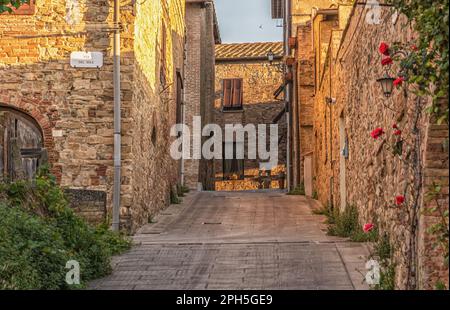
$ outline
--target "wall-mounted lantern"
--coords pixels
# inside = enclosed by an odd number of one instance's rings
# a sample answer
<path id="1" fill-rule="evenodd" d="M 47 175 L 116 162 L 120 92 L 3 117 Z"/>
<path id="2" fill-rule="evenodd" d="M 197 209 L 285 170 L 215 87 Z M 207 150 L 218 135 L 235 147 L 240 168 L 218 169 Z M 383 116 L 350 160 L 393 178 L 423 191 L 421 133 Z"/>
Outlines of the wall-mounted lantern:
<path id="1" fill-rule="evenodd" d="M 272 64 L 274 60 L 275 56 L 274 52 L 271 50 L 267 53 L 267 57 L 270 64 Z"/>
<path id="2" fill-rule="evenodd" d="M 395 79 L 391 77 L 386 73 L 385 73 L 384 77 L 376 80 L 379 82 L 382 88 L 383 93 L 385 97 L 389 98 L 391 95 L 393 90 L 394 84 L 395 83 L 393 83 Z"/>

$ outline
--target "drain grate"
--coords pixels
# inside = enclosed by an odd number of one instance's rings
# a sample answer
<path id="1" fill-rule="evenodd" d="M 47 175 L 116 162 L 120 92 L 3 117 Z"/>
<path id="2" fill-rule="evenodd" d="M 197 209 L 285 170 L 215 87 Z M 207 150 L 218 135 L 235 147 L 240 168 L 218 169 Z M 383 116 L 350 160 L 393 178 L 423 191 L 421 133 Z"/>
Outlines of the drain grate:
<path id="1" fill-rule="evenodd" d="M 220 225 L 223 223 L 219 222 L 203 222 L 203 225 Z"/>

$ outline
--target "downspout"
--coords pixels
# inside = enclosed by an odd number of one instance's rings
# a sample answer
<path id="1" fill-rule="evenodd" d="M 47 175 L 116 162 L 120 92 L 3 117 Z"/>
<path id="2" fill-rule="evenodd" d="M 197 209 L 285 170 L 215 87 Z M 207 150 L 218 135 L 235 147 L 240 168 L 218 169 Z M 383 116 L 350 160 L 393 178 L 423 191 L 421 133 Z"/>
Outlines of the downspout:
<path id="1" fill-rule="evenodd" d="M 119 0 L 114 0 L 114 29 L 113 52 L 113 72 L 114 94 L 114 173 L 113 196 L 113 210 L 112 231 L 118 231 L 120 227 L 120 206 L 121 172 L 121 101 L 120 94 L 121 96 L 120 79 L 120 9 Z"/>
<path id="2" fill-rule="evenodd" d="M 291 137 L 290 122 L 290 101 L 291 83 L 286 83 L 285 94 L 286 115 L 287 131 L 286 156 L 286 166 L 287 188 L 289 192 L 291 189 L 291 184 L 290 153 L 290 143 Z M 285 0 L 284 25 L 284 55 L 288 57 L 290 53 L 289 44 L 290 30 L 291 26 L 290 17 L 290 0 Z M 289 68 L 285 65 L 285 73 L 288 73 Z"/>
<path id="3" fill-rule="evenodd" d="M 186 125 L 185 101 L 186 95 L 186 94 L 185 87 L 182 88 L 181 110 L 181 124 Z M 184 49 L 183 68 L 183 72 L 182 76 L 183 80 L 183 86 L 186 85 L 185 82 L 185 72 L 187 57 L 188 57 L 187 52 L 187 40 L 185 36 L 184 43 Z M 184 152 L 182 148 L 182 150 L 183 154 L 181 158 L 181 178 L 180 182 L 183 187 L 185 184 L 185 163 Z M 183 143 L 181 148 L 187 147 Z M 185 33 L 187 33 L 187 29 L 185 26 Z M 182 136 L 186 133 L 182 132 Z"/>

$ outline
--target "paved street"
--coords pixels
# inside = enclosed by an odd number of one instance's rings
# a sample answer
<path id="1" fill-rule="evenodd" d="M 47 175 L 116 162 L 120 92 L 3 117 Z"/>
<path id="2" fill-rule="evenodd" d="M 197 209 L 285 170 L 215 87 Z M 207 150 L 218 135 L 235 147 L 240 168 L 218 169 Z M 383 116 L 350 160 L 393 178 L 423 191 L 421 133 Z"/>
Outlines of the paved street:
<path id="1" fill-rule="evenodd" d="M 325 232 L 324 217 L 312 214 L 310 205 L 307 199 L 301 196 L 289 196 L 277 191 L 266 192 L 211 192 L 193 193 L 184 198 L 183 204 L 170 206 L 156 218 L 156 222 L 143 227 L 134 238 L 136 245 L 132 250 L 114 259 L 114 271 L 112 275 L 91 283 L 90 288 L 99 289 L 361 289 L 368 288 L 362 284 L 366 251 L 365 245 L 349 242 L 340 238 L 327 236 Z"/>

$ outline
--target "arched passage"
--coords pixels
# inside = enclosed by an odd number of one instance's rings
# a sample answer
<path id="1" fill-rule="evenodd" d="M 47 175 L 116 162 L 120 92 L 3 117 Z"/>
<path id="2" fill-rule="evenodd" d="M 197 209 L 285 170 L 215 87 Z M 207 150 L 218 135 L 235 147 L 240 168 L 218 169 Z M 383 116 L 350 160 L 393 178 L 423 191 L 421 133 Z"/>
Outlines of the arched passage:
<path id="1" fill-rule="evenodd" d="M 42 129 L 34 118 L 21 110 L 6 105 L 0 104 L 0 179 L 6 180 L 31 179 L 35 174 L 39 167 L 47 162 L 47 152 L 44 146 L 44 137 Z"/>

